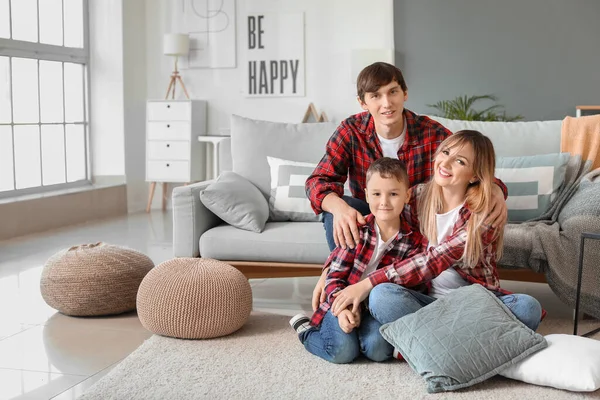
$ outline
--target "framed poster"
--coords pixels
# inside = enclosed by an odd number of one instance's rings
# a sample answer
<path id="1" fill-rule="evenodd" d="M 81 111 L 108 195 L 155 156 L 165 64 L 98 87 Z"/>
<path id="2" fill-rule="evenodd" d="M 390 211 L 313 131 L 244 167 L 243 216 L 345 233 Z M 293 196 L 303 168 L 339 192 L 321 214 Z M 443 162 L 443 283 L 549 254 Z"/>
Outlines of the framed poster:
<path id="1" fill-rule="evenodd" d="M 236 68 L 235 0 L 222 0 L 218 1 L 204 0 L 181 0 L 180 18 L 184 32 L 188 33 L 190 38 L 190 49 L 186 64 L 181 67 L 194 68 Z"/>
<path id="2" fill-rule="evenodd" d="M 305 96 L 304 35 L 304 13 L 255 13 L 247 15 L 245 23 L 246 40 L 244 45 L 246 49 L 247 59 L 245 69 L 245 92 L 248 97 L 262 97 Z"/>

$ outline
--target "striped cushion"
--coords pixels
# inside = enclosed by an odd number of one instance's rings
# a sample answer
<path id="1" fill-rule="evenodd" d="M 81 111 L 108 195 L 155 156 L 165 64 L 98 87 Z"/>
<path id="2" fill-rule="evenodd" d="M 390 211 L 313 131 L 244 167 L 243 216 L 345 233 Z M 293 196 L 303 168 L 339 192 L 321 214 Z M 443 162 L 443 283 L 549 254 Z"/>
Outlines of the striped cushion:
<path id="1" fill-rule="evenodd" d="M 509 221 L 514 222 L 526 221 L 540 216 L 549 208 L 564 180 L 567 165 L 569 158 L 569 153 L 555 153 L 542 155 L 518 157 L 497 157 L 495 176 L 502 180 L 508 188 L 508 197 L 507 201 Z"/>

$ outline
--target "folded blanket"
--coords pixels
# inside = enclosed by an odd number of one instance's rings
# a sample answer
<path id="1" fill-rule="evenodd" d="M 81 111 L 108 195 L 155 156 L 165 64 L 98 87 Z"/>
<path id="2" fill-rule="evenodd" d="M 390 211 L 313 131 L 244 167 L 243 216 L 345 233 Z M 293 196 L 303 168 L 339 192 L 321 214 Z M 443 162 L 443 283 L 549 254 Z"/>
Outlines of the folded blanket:
<path id="1" fill-rule="evenodd" d="M 575 118 L 571 117 L 567 117 L 562 121 L 561 138 L 561 152 L 568 152 L 574 155 L 581 155 L 583 160 L 592 162 L 590 171 L 600 167 L 600 115 L 592 115 Z"/>

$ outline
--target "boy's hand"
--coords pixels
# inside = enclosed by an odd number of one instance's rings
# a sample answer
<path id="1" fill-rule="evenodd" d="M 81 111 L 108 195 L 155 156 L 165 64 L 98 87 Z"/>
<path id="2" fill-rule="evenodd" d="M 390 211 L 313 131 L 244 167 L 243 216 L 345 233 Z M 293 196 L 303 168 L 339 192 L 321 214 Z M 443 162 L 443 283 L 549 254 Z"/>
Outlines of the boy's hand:
<path id="1" fill-rule="evenodd" d="M 316 311 L 320 304 L 326 300 L 325 285 L 327 274 L 330 268 L 325 268 L 322 273 L 313 291 L 312 298 L 312 305 L 313 311 Z"/>
<path id="2" fill-rule="evenodd" d="M 355 314 L 348 309 L 341 312 L 338 316 L 338 322 L 340 327 L 344 332 L 348 334 L 352 332 L 355 328 L 359 326 L 360 322 L 360 316 L 357 321 L 357 319 Z"/>
<path id="3" fill-rule="evenodd" d="M 366 299 L 373 287 L 369 279 L 364 279 L 364 280 L 356 284 L 348 286 L 342 290 L 333 294 L 335 298 L 331 307 L 331 311 L 334 316 L 339 316 L 340 313 L 351 306 L 351 311 L 355 314 L 359 312 L 361 302 Z"/>

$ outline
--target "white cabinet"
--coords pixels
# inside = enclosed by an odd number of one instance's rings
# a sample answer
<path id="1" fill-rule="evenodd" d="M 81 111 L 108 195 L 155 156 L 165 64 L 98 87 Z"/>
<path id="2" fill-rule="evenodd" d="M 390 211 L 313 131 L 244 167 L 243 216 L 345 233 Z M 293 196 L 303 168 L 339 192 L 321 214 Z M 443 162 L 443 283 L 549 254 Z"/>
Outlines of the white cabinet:
<path id="1" fill-rule="evenodd" d="M 147 211 L 149 211 L 154 193 L 156 182 L 163 182 L 163 209 L 165 208 L 166 184 L 170 182 L 177 183 L 187 183 L 204 180 L 206 162 L 203 145 L 196 138 L 201 135 L 206 135 L 206 114 L 207 102 L 203 100 L 152 100 L 147 102 L 146 119 L 146 181 L 151 182 Z"/>

